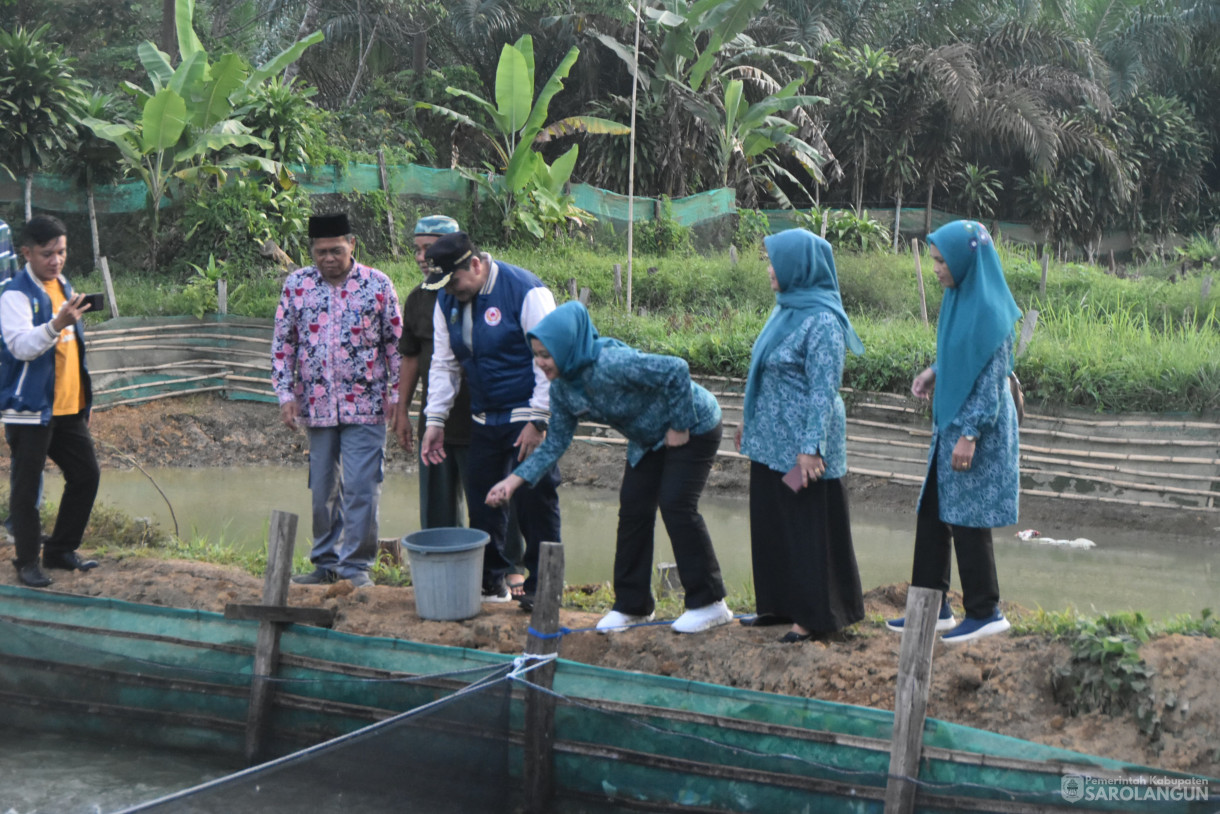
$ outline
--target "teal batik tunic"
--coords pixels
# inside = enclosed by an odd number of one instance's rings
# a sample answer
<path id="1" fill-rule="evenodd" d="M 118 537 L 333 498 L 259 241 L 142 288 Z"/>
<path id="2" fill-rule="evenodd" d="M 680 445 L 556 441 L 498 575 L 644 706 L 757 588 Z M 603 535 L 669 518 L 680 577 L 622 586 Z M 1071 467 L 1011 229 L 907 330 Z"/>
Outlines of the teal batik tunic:
<path id="1" fill-rule="evenodd" d="M 936 461 L 940 520 L 953 525 L 981 528 L 996 528 L 1018 522 L 1019 470 L 1019 435 L 1016 411 L 1008 381 L 1013 343 L 1011 335 L 997 350 L 977 379 L 972 390 L 947 430 L 939 432 L 934 421 L 928 461 L 929 468 Z M 957 471 L 951 468 L 952 451 L 961 436 L 977 436 L 974 456 L 969 470 Z"/>
<path id="2" fill-rule="evenodd" d="M 832 312 L 825 311 L 805 319 L 762 363 L 756 406 L 752 417 L 744 427 L 740 452 L 752 460 L 776 471 L 786 472 L 796 465 L 798 454 L 820 454 L 825 463 L 824 479 L 841 479 L 847 472 L 845 408 L 839 393 L 845 357 L 845 338 L 841 322 Z"/>
<path id="3" fill-rule="evenodd" d="M 629 465 L 636 466 L 647 452 L 663 447 L 668 429 L 687 430 L 694 436 L 710 432 L 721 422 L 721 410 L 714 396 L 704 388 L 691 381 L 687 362 L 677 357 L 647 354 L 626 346 L 610 346 L 602 349 L 596 360 L 582 369 L 574 381 L 561 377 L 552 381 L 550 387 L 550 421 L 545 441 L 513 473 L 532 484 L 558 460 L 570 445 L 578 425 L 582 421 L 608 424 L 628 439 L 627 458 Z"/>

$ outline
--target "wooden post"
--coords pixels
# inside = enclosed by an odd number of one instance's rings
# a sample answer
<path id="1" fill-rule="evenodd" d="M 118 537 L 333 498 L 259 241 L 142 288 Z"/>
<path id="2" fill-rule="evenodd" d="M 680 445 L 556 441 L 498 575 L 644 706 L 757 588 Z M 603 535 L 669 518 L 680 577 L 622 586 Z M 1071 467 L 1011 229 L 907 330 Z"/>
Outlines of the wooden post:
<path id="1" fill-rule="evenodd" d="M 1049 264 L 1049 256 L 1047 250 L 1047 245 L 1043 244 L 1041 260 L 1041 265 L 1042 269 L 1041 274 L 1040 289 L 1039 287 L 1040 295 L 1045 296 Z"/>
<path id="2" fill-rule="evenodd" d="M 929 325 L 927 310 L 925 289 L 922 274 L 921 259 L 918 239 L 914 238 L 911 240 L 912 252 L 915 263 L 920 299 L 921 311 L 923 322 L 925 326 Z"/>
<path id="3" fill-rule="evenodd" d="M 569 297 L 569 299 L 576 299 L 578 294 L 577 287 L 577 282 L 575 278 L 568 278 L 566 285 Z"/>
<path id="4" fill-rule="evenodd" d="M 107 258 L 103 255 L 99 260 L 99 265 L 102 273 L 111 315 L 111 318 L 119 318 L 119 313 L 115 298 L 113 284 L 108 264 Z"/>
<path id="5" fill-rule="evenodd" d="M 1014 355 L 1019 358 L 1024 353 L 1033 334 L 1039 317 L 1039 312 L 1033 308 L 1026 312 L 1022 323 L 1022 327 Z"/>
<path id="6" fill-rule="evenodd" d="M 1213 279 L 1211 276 L 1206 276 L 1202 282 L 1200 294 L 1201 300 L 1201 306 L 1205 306 L 1212 287 Z"/>
<path id="7" fill-rule="evenodd" d="M 222 278 L 217 280 L 217 297 L 218 301 L 217 308 L 217 313 L 222 315 L 227 314 L 227 280 Z"/>
<path id="8" fill-rule="evenodd" d="M 613 266 L 613 280 L 615 304 L 618 305 L 622 303 L 622 265 L 616 262 Z"/>
<path id="9" fill-rule="evenodd" d="M 548 810 L 553 793 L 553 760 L 555 699 L 553 695 L 529 688 L 526 697 L 523 749 L 526 811 L 532 814 L 540 814 Z M 531 619 L 531 632 L 527 639 L 526 652 L 535 655 L 547 655 L 558 652 L 559 611 L 564 583 L 564 556 L 562 543 L 543 542 L 540 548 L 538 589 Z M 549 690 L 552 685 L 555 666 L 552 661 L 528 673 L 530 682 Z"/>
<path id="10" fill-rule="evenodd" d="M 732 265 L 737 265 L 739 261 L 737 250 L 734 245 L 730 244 L 729 249 L 729 258 Z"/>
<path id="11" fill-rule="evenodd" d="M 263 679 L 274 675 L 278 663 L 281 622 L 261 621 L 258 631 L 246 731 L 245 754 L 247 762 L 251 765 L 261 760 L 264 746 L 264 737 L 272 699 L 272 686 Z M 263 605 L 285 606 L 291 574 L 293 549 L 299 517 L 295 514 L 273 510 L 271 514 L 268 547 L 268 561 L 263 594 Z"/>
<path id="12" fill-rule="evenodd" d="M 824 239 L 827 232 L 828 226 L 829 209 L 825 209 L 822 213 L 821 221 L 820 236 Z"/>
<path id="13" fill-rule="evenodd" d="M 387 206 L 386 215 L 388 234 L 392 255 L 396 259 L 400 258 L 396 240 L 393 214 L 391 203 L 391 193 L 388 181 L 387 169 L 383 150 L 379 149 L 377 153 L 381 186 L 386 195 Z"/>
<path id="14" fill-rule="evenodd" d="M 935 644 L 935 627 L 943 596 L 942 591 L 912 586 L 908 589 L 904 628 L 900 649 L 891 752 L 884 810 L 885 814 L 912 814 L 918 785 L 914 782 L 918 775 L 931 674 L 933 649 Z"/>
<path id="15" fill-rule="evenodd" d="M 578 298 L 582 305 L 588 306 L 591 296 L 591 289 L 588 287 L 580 287 Z"/>

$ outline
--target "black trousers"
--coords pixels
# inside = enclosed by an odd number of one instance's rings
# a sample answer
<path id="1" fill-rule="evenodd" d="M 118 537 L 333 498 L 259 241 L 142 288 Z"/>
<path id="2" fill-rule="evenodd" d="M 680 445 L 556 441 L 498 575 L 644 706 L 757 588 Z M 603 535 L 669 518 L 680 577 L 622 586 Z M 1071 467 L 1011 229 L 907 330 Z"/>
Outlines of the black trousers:
<path id="1" fill-rule="evenodd" d="M 948 592 L 950 586 L 951 546 L 955 549 L 963 592 L 963 603 L 967 616 L 978 619 L 991 617 L 1000 599 L 991 529 L 951 525 L 940 520 L 935 457 L 930 466 L 917 521 L 914 559 L 911 583 L 915 586 Z"/>
<path id="2" fill-rule="evenodd" d="M 53 417 L 47 425 L 5 425 L 5 436 L 11 452 L 10 485 L 10 508 L 13 535 L 16 542 L 16 564 L 18 568 L 38 560 L 41 541 L 41 527 L 38 504 L 43 469 L 48 458 L 58 465 L 64 476 L 65 484 L 54 529 L 45 546 L 46 553 L 65 553 L 74 551 L 81 545 L 98 489 L 100 472 L 84 411 L 78 414 Z"/>
<path id="3" fill-rule="evenodd" d="M 526 422 L 489 426 L 475 422 L 472 427 L 471 440 L 463 473 L 470 527 L 487 532 L 490 538 L 485 550 L 483 564 L 484 588 L 492 587 L 515 567 L 504 552 L 509 507 L 489 507 L 485 501 L 490 488 L 511 473 L 517 465 L 518 449 L 513 446 Z M 527 594 L 534 594 L 536 588 L 540 542 L 561 542 L 559 504 L 557 490 L 560 480 L 559 467 L 553 466 L 532 489 L 526 484 L 516 490 L 512 500 L 521 534 L 525 542 L 523 564 L 529 573 L 523 588 Z"/>
<path id="4" fill-rule="evenodd" d="M 647 453 L 635 467 L 626 465 L 620 491 L 620 504 L 614 570 L 615 610 L 628 615 L 649 615 L 655 608 L 651 581 L 656 513 L 659 509 L 672 545 L 687 608 L 701 608 L 724 598 L 725 592 L 719 564 L 705 523 L 698 510 L 698 503 L 721 441 L 722 426 L 718 424 L 712 431 L 693 436 L 681 447 L 665 447 Z"/>

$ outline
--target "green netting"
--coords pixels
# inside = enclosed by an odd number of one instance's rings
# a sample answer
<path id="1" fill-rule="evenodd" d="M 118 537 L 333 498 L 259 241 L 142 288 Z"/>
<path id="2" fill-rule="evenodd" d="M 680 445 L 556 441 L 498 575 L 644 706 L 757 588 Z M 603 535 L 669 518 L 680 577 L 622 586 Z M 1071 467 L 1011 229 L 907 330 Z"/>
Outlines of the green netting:
<path id="1" fill-rule="evenodd" d="M 387 183 L 392 194 L 442 202 L 460 202 L 472 198 L 474 185 L 457 170 L 411 165 L 387 165 Z M 378 165 L 350 163 L 346 165 L 288 166 L 310 195 L 376 192 L 383 189 Z M 671 200 L 673 220 L 689 228 L 713 223 L 737 212 L 734 190 L 723 188 Z M 77 213 L 87 211 L 84 190 L 71 178 L 49 175 L 36 175 L 33 186 L 33 200 L 40 210 Z M 603 221 L 627 222 L 628 218 L 628 196 L 580 183 L 570 188 L 576 205 Z M 130 181 L 95 188 L 96 207 L 101 214 L 129 213 L 143 210 L 146 193 L 143 181 Z M 1025 243 L 1041 243 L 1042 236 L 1028 224 L 1006 221 L 988 222 L 999 236 Z M 656 220 L 662 209 L 657 198 L 635 197 L 632 219 L 637 222 Z M 906 235 L 921 235 L 924 231 L 924 208 L 901 209 L 901 232 Z M 788 210 L 762 210 L 774 231 L 797 226 L 796 213 Z M 1124 232 L 1108 233 L 1099 244 L 1099 251 L 1130 249 L 1132 239 Z M 0 202 L 16 202 L 24 200 L 22 185 L 10 180 L 0 180 Z M 876 207 L 864 210 L 868 216 L 892 228 L 895 211 L 893 207 Z M 963 216 L 933 209 L 932 229 Z"/>
<path id="2" fill-rule="evenodd" d="M 558 661 L 553 691 L 536 688 L 528 661 L 497 654 L 346 634 L 292 625 L 281 636 L 275 695 L 267 751 L 284 759 L 161 801 L 147 811 L 512 811 L 520 803 L 524 776 L 525 691 L 554 701 L 555 812 L 649 811 L 882 813 L 893 717 L 889 712 Z M 257 623 L 229 621 L 218 615 L 0 586 L 0 726 L 241 753 Z M 1121 777 L 1153 771 L 929 719 L 924 744 L 954 753 L 926 754 L 919 770 L 919 814 L 996 811 L 991 801 L 1005 801 L 1005 811 L 1064 810 L 1059 794 L 1062 773 Z M 1156 809 L 1167 814 L 1207 814 L 1204 805 L 1183 801 Z M 1139 805 L 1079 805 L 1073 811 L 1137 811 Z M 564 635 L 596 635 L 579 629 Z"/>

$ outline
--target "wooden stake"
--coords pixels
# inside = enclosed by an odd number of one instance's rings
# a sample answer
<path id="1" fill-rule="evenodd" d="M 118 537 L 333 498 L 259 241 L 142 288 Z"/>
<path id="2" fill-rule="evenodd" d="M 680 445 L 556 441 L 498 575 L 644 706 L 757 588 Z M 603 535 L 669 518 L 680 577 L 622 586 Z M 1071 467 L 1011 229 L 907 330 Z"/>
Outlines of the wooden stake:
<path id="1" fill-rule="evenodd" d="M 227 314 L 227 280 L 223 279 L 217 279 L 217 296 L 218 302 L 217 309 L 217 313 L 223 315 Z"/>
<path id="2" fill-rule="evenodd" d="M 377 153 L 381 186 L 386 195 L 387 206 L 386 215 L 388 234 L 392 255 L 397 260 L 399 256 L 395 233 L 394 221 L 391 203 L 391 191 L 389 185 L 386 164 L 383 150 L 379 149 Z"/>
<path id="3" fill-rule="evenodd" d="M 925 326 L 929 324 L 926 301 L 926 295 L 922 273 L 920 252 L 918 239 L 911 239 L 912 252 L 915 262 L 916 272 L 920 297 L 921 313 Z"/>
<path id="4" fill-rule="evenodd" d="M 107 258 L 104 256 L 99 259 L 99 265 L 102 273 L 111 315 L 111 318 L 118 319 L 119 313 L 115 297 L 112 279 L 109 268 Z M 90 341 L 90 345 L 94 344 Z"/>
<path id="5" fill-rule="evenodd" d="M 914 810 L 918 774 L 931 673 L 936 623 L 944 594 L 938 590 L 911 586 L 908 590 L 897 681 L 891 755 L 885 801 L 885 814 L 911 814 Z"/>
<path id="6" fill-rule="evenodd" d="M 258 631 L 246 731 L 245 756 L 250 766 L 262 760 L 264 749 L 264 738 L 272 697 L 272 686 L 264 679 L 275 674 L 279 656 L 279 641 L 282 623 L 273 621 L 261 621 Z M 293 549 L 299 519 L 296 514 L 273 510 L 271 514 L 268 547 L 268 561 L 263 594 L 263 605 L 285 606 L 291 574 Z"/>
<path id="7" fill-rule="evenodd" d="M 1039 312 L 1034 309 L 1030 309 L 1026 314 L 1022 323 L 1022 327 L 1014 356 L 1019 358 L 1025 351 L 1036 327 L 1039 316 Z"/>
<path id="8" fill-rule="evenodd" d="M 526 811 L 537 814 L 548 810 L 553 793 L 553 761 L 555 702 L 554 696 L 531 688 L 527 690 L 523 743 Z M 557 653 L 559 648 L 559 613 L 564 581 L 564 556 L 562 543 L 543 542 L 540 547 L 539 578 L 526 653 L 541 656 Z M 548 690 L 552 687 L 555 665 L 552 661 L 528 673 L 530 682 Z"/>
<path id="9" fill-rule="evenodd" d="M 616 262 L 613 266 L 613 279 L 615 304 L 618 305 L 622 303 L 623 292 L 622 285 L 622 265 Z"/>
<path id="10" fill-rule="evenodd" d="M 1045 296 L 1049 264 L 1050 260 L 1046 244 L 1044 244 L 1041 259 L 1041 266 L 1040 295 Z"/>

